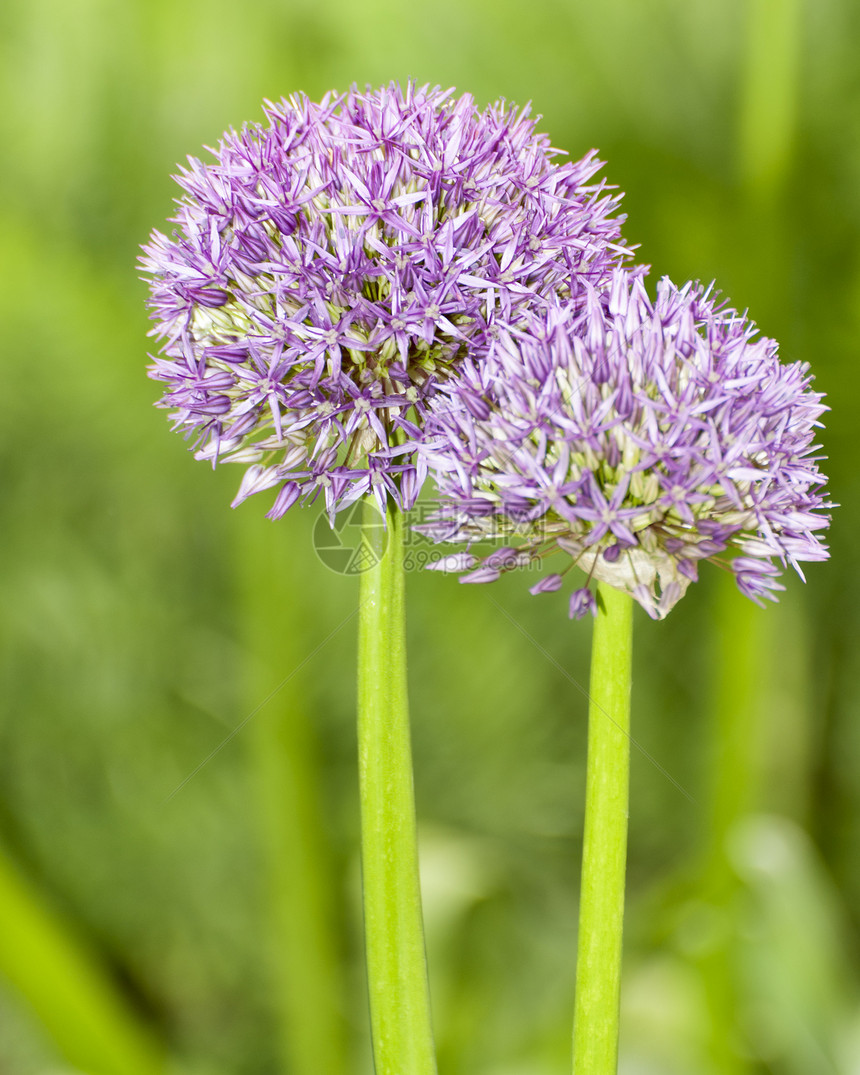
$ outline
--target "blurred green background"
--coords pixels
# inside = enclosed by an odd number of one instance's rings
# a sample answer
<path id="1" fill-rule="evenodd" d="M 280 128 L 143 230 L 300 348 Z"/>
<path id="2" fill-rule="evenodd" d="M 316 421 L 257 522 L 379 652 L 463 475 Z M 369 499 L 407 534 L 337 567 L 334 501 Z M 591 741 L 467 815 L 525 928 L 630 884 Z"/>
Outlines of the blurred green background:
<path id="1" fill-rule="evenodd" d="M 810 361 L 832 408 L 822 438 L 835 502 L 831 562 L 810 567 L 808 588 L 792 577 L 782 603 L 761 613 L 710 571 L 662 625 L 637 613 L 629 897 L 623 1006 L 622 1075 L 856 1075 L 860 1070 L 860 745 L 857 422 L 860 304 L 860 9 L 849 0 L 530 0 L 441 0 L 436 5 L 330 0 L 7 0 L 0 8 L 0 337 L 3 355 L 0 430 L 0 1072 L 16 1075 L 267 1075 L 366 1075 L 370 1071 L 360 933 L 353 689 L 357 582 L 328 571 L 312 550 L 313 508 L 269 524 L 257 498 L 228 510 L 241 470 L 198 465 L 153 405 L 160 389 L 145 377 L 148 321 L 135 265 L 139 245 L 171 212 L 174 166 L 232 125 L 259 119 L 262 98 L 413 77 L 491 99 L 532 100 L 555 144 L 577 156 L 596 145 L 625 196 L 627 235 L 656 277 L 711 279 L 780 343 L 784 359 Z M 442 1075 L 551 1075 L 568 1069 L 584 765 L 589 626 L 567 622 L 562 594 L 531 598 L 521 577 L 480 588 L 416 571 L 409 578 L 411 700 L 430 965 Z"/>

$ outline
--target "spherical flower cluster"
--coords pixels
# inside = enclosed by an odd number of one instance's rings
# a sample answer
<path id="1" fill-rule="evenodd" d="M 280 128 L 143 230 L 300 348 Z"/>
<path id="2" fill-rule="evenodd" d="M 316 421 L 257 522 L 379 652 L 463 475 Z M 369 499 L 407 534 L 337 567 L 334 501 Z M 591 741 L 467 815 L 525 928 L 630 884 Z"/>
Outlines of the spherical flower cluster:
<path id="1" fill-rule="evenodd" d="M 781 364 L 775 341 L 757 336 L 756 326 L 695 284 L 679 289 L 664 278 L 652 303 L 639 276 L 618 270 L 606 290 L 591 289 L 584 319 L 562 303 L 535 316 L 530 324 L 500 336 L 483 362 L 470 364 L 429 422 L 425 455 L 438 480 L 441 507 L 426 529 L 437 540 L 474 541 L 501 534 L 517 541 L 482 559 L 463 553 L 439 561 L 441 569 L 471 570 L 462 581 L 490 582 L 510 567 L 541 563 L 550 553 L 561 552 L 567 563 L 532 586 L 532 593 L 560 590 L 565 571 L 576 565 L 592 578 L 631 593 L 654 619 L 665 616 L 697 576 L 699 561 L 712 560 L 732 569 L 741 592 L 756 601 L 775 597 L 781 565 L 815 561 L 828 556 L 816 532 L 829 525 L 813 440 L 824 407 L 804 363 Z M 586 582 L 569 599 L 572 618 L 595 610 L 595 598 Z"/>
<path id="2" fill-rule="evenodd" d="M 277 488 L 271 518 L 323 489 L 330 514 L 369 492 L 383 505 L 389 495 L 405 508 L 413 503 L 427 470 L 414 454 L 431 398 L 470 352 L 478 354 L 498 325 L 510 327 L 552 295 L 577 305 L 586 280 L 597 283 L 628 255 L 619 238 L 618 196 L 592 180 L 600 165 L 593 152 L 577 162 L 562 163 L 527 113 L 499 103 L 481 113 L 469 97 L 411 85 L 326 97 L 318 105 L 301 96 L 265 105 L 266 124 L 226 133 L 209 165 L 192 158 L 177 180 L 184 190 L 171 238 L 155 230 L 141 260 L 151 285 L 151 309 L 162 351 L 150 373 L 168 386 L 160 405 L 173 409 L 175 426 L 194 438 L 198 458 L 248 464 L 235 503 L 260 490 Z"/>

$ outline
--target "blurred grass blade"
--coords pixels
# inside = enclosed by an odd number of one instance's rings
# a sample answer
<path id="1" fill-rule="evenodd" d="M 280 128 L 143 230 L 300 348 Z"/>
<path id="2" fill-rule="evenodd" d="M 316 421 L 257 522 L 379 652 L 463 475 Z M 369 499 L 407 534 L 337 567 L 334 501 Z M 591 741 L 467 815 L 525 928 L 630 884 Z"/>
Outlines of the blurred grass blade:
<path id="1" fill-rule="evenodd" d="M 841 1029 L 849 1024 L 858 1002 L 856 979 L 850 964 L 850 931 L 841 899 L 807 835 L 789 819 L 759 813 L 743 819 L 729 836 L 729 855 L 746 889 L 746 940 L 740 965 L 745 990 L 740 1002 L 750 1028 L 756 1056 L 786 1075 L 826 1075 L 857 1070 L 855 1052 L 850 1067 L 839 1062 Z"/>
<path id="2" fill-rule="evenodd" d="M 268 948 L 274 980 L 281 1050 L 287 1072 L 345 1071 L 341 982 L 337 955 L 337 924 L 334 920 L 331 875 L 325 831 L 319 819 L 319 775 L 308 726 L 308 715 L 300 703 L 293 698 L 273 701 L 256 719 L 252 734 L 253 776 L 256 784 L 264 846 L 268 918 Z"/>
<path id="3" fill-rule="evenodd" d="M 267 918 L 261 925 L 270 955 L 281 1056 L 287 1072 L 345 1072 L 342 964 L 338 951 L 341 928 L 335 908 L 332 853 L 322 815 L 321 773 L 304 675 L 293 676 L 255 717 L 250 730 L 252 778 L 256 790 L 263 850 Z M 253 517 L 246 522 L 241 555 L 245 637 L 253 657 L 248 694 L 252 702 L 270 692 L 272 682 L 299 666 L 308 653 L 308 609 L 300 604 L 306 592 L 300 580 L 302 557 L 284 551 L 297 546 L 291 530 L 296 521 L 305 532 L 309 521 L 305 512 L 297 518 L 275 522 Z"/>
<path id="4" fill-rule="evenodd" d="M 746 223 L 744 230 L 747 242 L 760 250 L 757 259 L 750 259 L 739 279 L 758 320 L 767 333 L 777 334 L 777 328 L 768 328 L 773 318 L 785 318 L 787 295 L 792 284 L 788 271 L 794 257 L 793 243 L 797 233 L 794 207 L 784 205 L 796 142 L 803 20 L 803 0 L 750 0 L 746 14 L 746 38 L 741 79 L 738 142 L 738 169 L 742 195 L 741 210 Z"/>
<path id="5" fill-rule="evenodd" d="M 730 578 L 721 579 L 714 619 L 712 698 L 713 730 L 710 824 L 702 898 L 721 925 L 714 933 L 713 942 L 702 946 L 700 964 L 709 1016 L 708 1051 L 715 1070 L 730 1075 L 749 1071 L 751 1063 L 743 1044 L 747 1029 L 742 1024 L 742 987 L 737 975 L 740 897 L 739 884 L 726 852 L 729 836 L 745 816 L 764 805 L 770 794 L 766 758 L 769 751 L 769 669 L 776 668 L 786 647 L 781 631 L 781 609 L 762 610 L 740 596 Z M 738 157 L 744 209 L 759 248 L 769 251 L 771 265 L 765 277 L 750 264 L 749 290 L 759 321 L 766 323 L 784 307 L 785 268 L 791 261 L 780 207 L 794 149 L 801 40 L 802 0 L 750 0 L 746 13 L 746 33 L 740 102 Z"/>
<path id="6" fill-rule="evenodd" d="M 702 906 L 709 909 L 715 923 L 707 940 L 698 945 L 698 963 L 702 978 L 709 1019 L 707 1046 L 710 1062 L 721 1075 L 739 1075 L 750 1070 L 749 1062 L 740 1046 L 742 1029 L 739 1025 L 739 985 L 736 973 L 736 952 L 738 880 L 727 858 L 727 841 L 737 822 L 756 806 L 761 792 L 758 766 L 762 748 L 761 712 L 763 707 L 761 665 L 767 653 L 772 634 L 767 614 L 737 592 L 732 577 L 721 578 L 714 615 L 714 661 L 710 695 L 712 699 L 712 735 L 708 840 L 701 896 Z"/>
<path id="7" fill-rule="evenodd" d="M 802 0 L 750 0 L 747 12 L 747 35 L 740 133 L 740 161 L 742 182 L 749 192 L 766 193 L 779 186 L 787 172 L 793 149 L 798 89 L 801 33 Z"/>
<path id="8" fill-rule="evenodd" d="M 52 911 L 1 849 L 0 852 L 0 973 L 25 1000 L 64 1058 L 88 1075 L 158 1075 L 165 1070 L 160 1049 L 135 1012 L 129 1006 L 104 968 L 71 927 Z"/>

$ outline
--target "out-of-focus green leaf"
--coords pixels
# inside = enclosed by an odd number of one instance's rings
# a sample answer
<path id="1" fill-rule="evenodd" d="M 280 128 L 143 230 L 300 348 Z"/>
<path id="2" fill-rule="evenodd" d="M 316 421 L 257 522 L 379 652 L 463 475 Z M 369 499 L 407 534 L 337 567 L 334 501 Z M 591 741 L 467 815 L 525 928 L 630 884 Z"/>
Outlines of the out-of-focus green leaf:
<path id="1" fill-rule="evenodd" d="M 165 1071 L 160 1046 L 121 993 L 119 987 L 83 939 L 58 914 L 50 909 L 2 851 L 0 855 L 0 973 L 13 985 L 33 1011 L 62 1055 L 88 1075 L 159 1075 Z"/>

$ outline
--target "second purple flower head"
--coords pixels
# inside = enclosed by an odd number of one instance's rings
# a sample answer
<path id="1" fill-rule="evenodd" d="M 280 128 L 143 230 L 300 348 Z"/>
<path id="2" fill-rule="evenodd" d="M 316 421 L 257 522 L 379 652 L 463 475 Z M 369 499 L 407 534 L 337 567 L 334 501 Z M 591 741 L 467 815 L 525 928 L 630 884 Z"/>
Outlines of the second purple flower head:
<path id="1" fill-rule="evenodd" d="M 505 570 L 561 554 L 557 568 L 532 587 L 533 594 L 559 590 L 569 569 L 580 568 L 587 578 L 570 596 L 571 617 L 596 610 L 590 580 L 602 581 L 631 594 L 654 619 L 665 616 L 697 576 L 700 561 L 711 560 L 733 571 L 739 590 L 756 602 L 775 597 L 781 567 L 824 559 L 828 554 L 817 533 L 829 524 L 814 439 L 824 407 L 805 363 L 781 364 L 775 341 L 757 336 L 754 324 L 694 284 L 680 289 L 663 279 L 652 302 L 639 275 L 618 269 L 607 289 L 592 288 L 584 313 L 564 302 L 535 312 L 528 322 L 497 338 L 482 361 L 467 365 L 458 381 L 448 386 L 428 425 L 426 456 L 437 477 L 441 502 L 435 521 L 421 528 L 437 540 L 467 542 L 501 536 L 512 543 L 482 559 L 463 554 L 440 561 L 441 569 L 471 570 L 462 581 L 491 582 Z"/>

